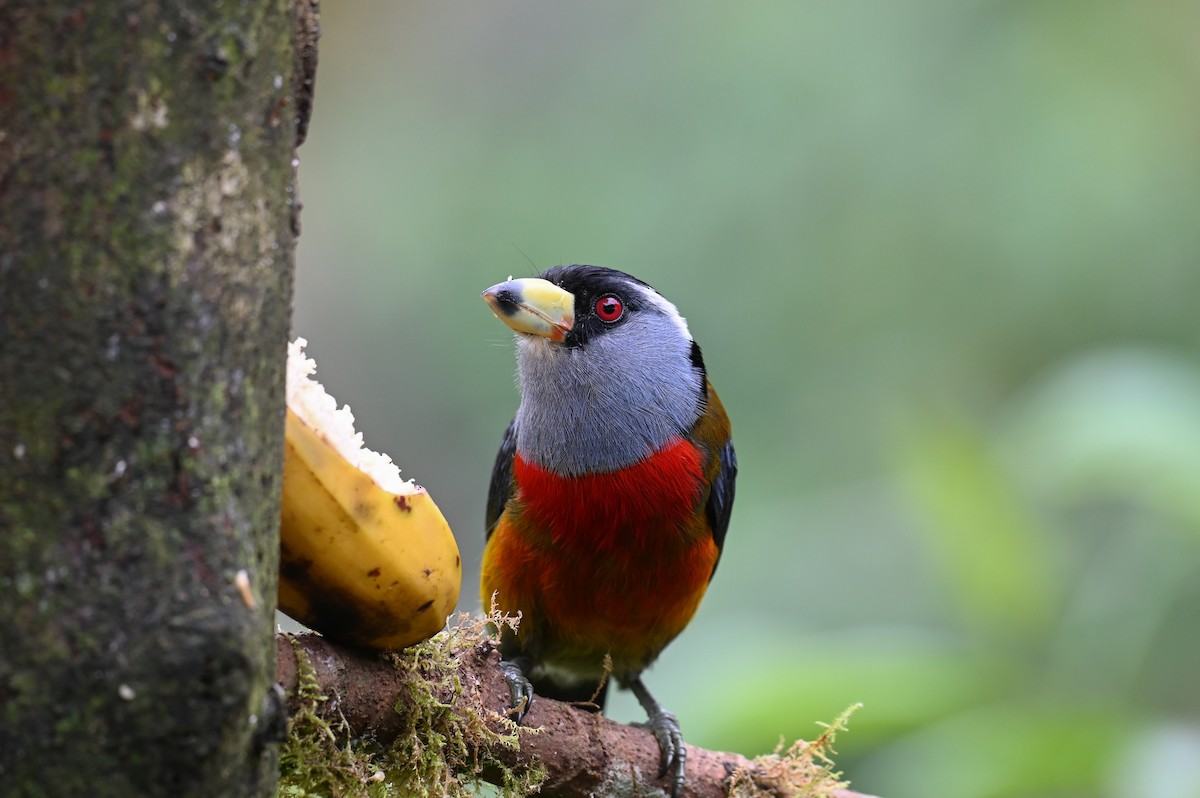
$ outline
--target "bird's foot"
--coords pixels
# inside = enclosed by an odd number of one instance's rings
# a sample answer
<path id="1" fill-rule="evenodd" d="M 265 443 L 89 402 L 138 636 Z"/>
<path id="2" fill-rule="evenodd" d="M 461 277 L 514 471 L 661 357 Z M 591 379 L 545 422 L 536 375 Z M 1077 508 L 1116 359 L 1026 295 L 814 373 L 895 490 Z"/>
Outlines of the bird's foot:
<path id="1" fill-rule="evenodd" d="M 681 793 L 685 778 L 686 750 L 678 720 L 674 714 L 664 710 L 651 716 L 645 725 L 654 735 L 657 740 L 661 753 L 658 779 L 670 774 L 671 795 L 676 797 Z"/>
<path id="2" fill-rule="evenodd" d="M 677 717 L 668 711 L 651 696 L 639 677 L 628 684 L 648 715 L 648 722 L 643 725 L 654 734 L 660 748 L 660 767 L 657 777 L 669 776 L 670 793 L 673 798 L 677 798 L 682 791 L 685 779 L 686 749 Z"/>
<path id="3" fill-rule="evenodd" d="M 509 714 L 511 714 L 515 723 L 520 724 L 532 705 L 534 695 L 533 686 L 525 674 L 531 665 L 524 658 L 518 657 L 511 660 L 501 660 L 499 666 L 504 675 L 510 689 L 511 699 Z"/>

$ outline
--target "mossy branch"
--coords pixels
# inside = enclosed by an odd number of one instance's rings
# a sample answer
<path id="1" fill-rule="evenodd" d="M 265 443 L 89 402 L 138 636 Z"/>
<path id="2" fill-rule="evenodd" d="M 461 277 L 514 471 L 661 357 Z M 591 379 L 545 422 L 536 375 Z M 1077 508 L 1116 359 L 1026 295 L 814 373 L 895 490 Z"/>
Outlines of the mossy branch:
<path id="1" fill-rule="evenodd" d="M 479 779 L 502 787 L 507 796 L 537 791 L 546 796 L 643 795 L 659 793 L 665 783 L 656 777 L 660 752 L 651 733 L 550 699 L 537 698 L 520 729 L 502 716 L 510 701 L 508 686 L 497 666 L 499 654 L 482 633 L 463 634 L 460 627 L 419 646 L 394 654 L 368 653 L 340 646 L 315 635 L 277 635 L 278 678 L 286 693 L 294 729 L 284 753 L 283 795 L 302 796 L 313 790 L 341 796 L 410 794 L 467 794 Z M 867 798 L 844 788 L 826 755 L 843 718 L 815 742 L 799 742 L 788 751 L 751 760 L 739 755 L 688 747 L 687 780 L 682 798 L 716 798 L 720 796 L 823 796 L 827 798 Z M 314 774 L 304 758 L 313 754 L 305 737 L 329 740 L 346 764 L 343 774 Z M 312 757 L 328 770 L 330 750 Z"/>

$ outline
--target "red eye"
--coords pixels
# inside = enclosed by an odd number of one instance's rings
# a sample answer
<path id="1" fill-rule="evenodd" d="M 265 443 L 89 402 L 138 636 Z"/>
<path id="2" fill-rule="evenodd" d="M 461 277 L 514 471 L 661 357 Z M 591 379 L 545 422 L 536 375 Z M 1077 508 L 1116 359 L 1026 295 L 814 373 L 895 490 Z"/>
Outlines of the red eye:
<path id="1" fill-rule="evenodd" d="M 600 298 L 597 302 L 595 308 L 596 315 L 603 321 L 609 323 L 615 322 L 623 316 L 624 306 L 620 299 L 615 296 L 609 295 Z"/>

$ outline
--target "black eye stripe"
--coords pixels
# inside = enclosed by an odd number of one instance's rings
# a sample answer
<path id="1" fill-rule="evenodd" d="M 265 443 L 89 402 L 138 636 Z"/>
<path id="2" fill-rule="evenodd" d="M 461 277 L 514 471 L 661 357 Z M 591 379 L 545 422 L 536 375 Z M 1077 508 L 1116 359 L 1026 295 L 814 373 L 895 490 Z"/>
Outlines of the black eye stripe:
<path id="1" fill-rule="evenodd" d="M 648 284 L 623 272 L 596 266 L 569 265 L 553 267 L 542 273 L 541 277 L 576 295 L 575 326 L 565 339 L 563 344 L 569 348 L 585 346 L 595 337 L 602 335 L 625 324 L 635 314 L 652 308 L 652 304 L 645 294 L 654 291 Z M 607 321 L 600 316 L 596 306 L 599 300 L 609 295 L 617 297 L 623 308 L 619 316 Z"/>

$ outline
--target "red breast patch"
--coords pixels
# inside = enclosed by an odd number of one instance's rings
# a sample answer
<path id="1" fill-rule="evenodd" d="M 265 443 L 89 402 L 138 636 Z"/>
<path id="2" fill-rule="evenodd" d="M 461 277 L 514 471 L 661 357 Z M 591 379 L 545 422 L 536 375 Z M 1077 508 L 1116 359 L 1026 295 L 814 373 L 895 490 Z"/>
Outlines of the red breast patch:
<path id="1" fill-rule="evenodd" d="M 575 477 L 562 477 L 522 459 L 519 453 L 514 460 L 514 474 L 518 488 L 517 500 L 524 505 L 523 515 L 536 525 L 548 531 L 557 543 L 576 544 L 584 543 L 601 550 L 614 546 L 669 543 L 660 538 L 664 529 L 677 527 L 696 512 L 703 482 L 702 457 L 694 445 L 682 439 L 675 439 L 644 460 L 616 471 Z M 650 534 L 660 540 L 638 539 Z"/>

